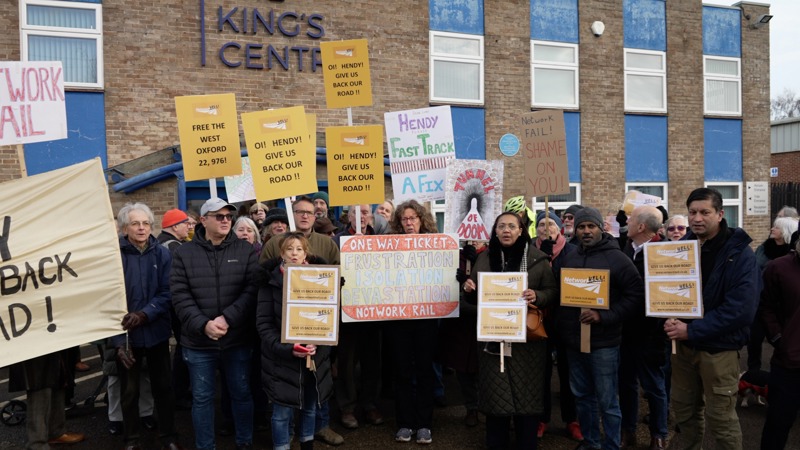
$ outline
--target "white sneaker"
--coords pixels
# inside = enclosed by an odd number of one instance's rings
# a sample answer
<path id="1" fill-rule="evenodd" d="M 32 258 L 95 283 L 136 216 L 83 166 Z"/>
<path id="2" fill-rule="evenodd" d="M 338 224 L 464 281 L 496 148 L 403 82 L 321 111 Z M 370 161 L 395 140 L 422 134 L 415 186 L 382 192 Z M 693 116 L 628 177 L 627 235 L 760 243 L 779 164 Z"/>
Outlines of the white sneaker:
<path id="1" fill-rule="evenodd" d="M 410 442 L 413 432 L 411 429 L 407 428 L 401 428 L 396 432 L 395 439 L 398 442 Z"/>
<path id="2" fill-rule="evenodd" d="M 432 441 L 431 430 L 427 428 L 422 428 L 417 430 L 416 437 L 416 444 L 430 444 Z"/>

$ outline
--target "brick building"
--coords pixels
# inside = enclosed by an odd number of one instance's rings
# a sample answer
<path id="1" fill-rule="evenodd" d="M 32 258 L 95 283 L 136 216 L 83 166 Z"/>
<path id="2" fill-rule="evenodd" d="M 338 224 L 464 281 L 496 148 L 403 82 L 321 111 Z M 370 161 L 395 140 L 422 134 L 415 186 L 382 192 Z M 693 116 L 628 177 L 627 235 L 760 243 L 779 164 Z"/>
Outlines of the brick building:
<path id="1" fill-rule="evenodd" d="M 368 39 L 374 104 L 353 109 L 353 124 L 382 124 L 384 112 L 447 104 L 452 106 L 457 158 L 504 159 L 497 144 L 505 133 L 515 133 L 518 115 L 536 109 L 565 109 L 571 194 L 550 199 L 559 209 L 575 201 L 612 211 L 628 189 L 635 188 L 663 197 L 672 212 L 684 212 L 684 200 L 692 189 L 708 184 L 724 191 L 728 220 L 749 229 L 766 230 L 769 216 L 745 216 L 744 186 L 748 181 L 767 181 L 769 158 L 769 26 L 754 26 L 769 10 L 769 4 L 742 2 L 730 7 L 703 5 L 700 1 L 628 0 L 411 0 L 403 3 L 369 0 L 343 2 L 328 0 L 219 0 L 183 1 L 19 0 L 0 4 L 0 26 L 9 31 L 0 36 L 0 60 L 64 60 L 69 139 L 25 146 L 26 164 L 31 174 L 99 156 L 108 170 L 113 207 L 134 199 L 148 202 L 157 214 L 177 205 L 185 209 L 208 197 L 208 183 L 184 182 L 180 168 L 174 96 L 235 92 L 239 113 L 299 105 L 318 116 L 318 130 L 347 124 L 346 110 L 325 109 L 319 43 L 328 40 Z M 0 182 L 19 177 L 19 164 L 14 147 L 0 147 Z M 505 194 L 522 194 L 523 167 L 519 160 L 506 159 Z M 317 170 L 325 187 L 324 157 Z"/>

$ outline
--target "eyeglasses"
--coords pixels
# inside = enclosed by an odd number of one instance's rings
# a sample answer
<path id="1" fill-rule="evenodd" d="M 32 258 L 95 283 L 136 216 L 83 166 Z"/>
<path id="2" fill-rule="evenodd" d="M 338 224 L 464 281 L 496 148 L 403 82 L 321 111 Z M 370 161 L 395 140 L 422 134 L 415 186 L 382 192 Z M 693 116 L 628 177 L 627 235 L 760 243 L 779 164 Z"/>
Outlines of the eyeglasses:
<path id="1" fill-rule="evenodd" d="M 142 227 L 148 228 L 151 227 L 151 223 L 148 221 L 144 221 L 140 222 L 138 221 L 134 221 L 136 222 L 131 222 L 130 225 L 131 226 L 135 228 Z"/>
<path id="2" fill-rule="evenodd" d="M 667 231 L 672 232 L 676 231 L 676 229 L 679 231 L 684 231 L 688 228 L 687 227 L 682 225 L 679 225 L 675 226 L 669 226 L 667 227 Z"/>
<path id="3" fill-rule="evenodd" d="M 301 210 L 295 210 L 292 212 L 297 215 L 303 217 L 311 216 L 315 213 L 313 211 Z"/>
<path id="4" fill-rule="evenodd" d="M 418 216 L 414 216 L 412 217 L 405 217 L 401 218 L 401 222 L 404 223 L 412 223 L 416 222 L 419 218 Z"/>
<path id="5" fill-rule="evenodd" d="M 222 222 L 226 220 L 228 221 L 232 221 L 234 215 L 230 214 L 216 214 L 214 215 L 207 215 L 207 217 L 214 217 L 218 222 Z"/>
<path id="6" fill-rule="evenodd" d="M 516 225 L 512 224 L 498 224 L 495 228 L 500 231 L 508 230 L 510 231 L 514 231 L 520 228 Z"/>
<path id="7" fill-rule="evenodd" d="M 568 215 L 564 215 L 563 218 L 565 220 L 574 220 L 574 216 L 570 214 Z"/>

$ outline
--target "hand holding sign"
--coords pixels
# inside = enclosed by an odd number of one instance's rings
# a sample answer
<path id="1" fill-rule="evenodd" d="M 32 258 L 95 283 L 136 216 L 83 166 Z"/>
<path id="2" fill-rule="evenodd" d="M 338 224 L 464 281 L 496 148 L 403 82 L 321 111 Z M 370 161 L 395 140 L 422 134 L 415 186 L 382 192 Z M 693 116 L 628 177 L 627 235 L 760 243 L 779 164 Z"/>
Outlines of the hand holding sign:
<path id="1" fill-rule="evenodd" d="M 139 311 L 126 314 L 123 318 L 121 323 L 124 330 L 129 330 L 137 328 L 147 323 L 148 319 L 147 315 L 143 312 Z"/>

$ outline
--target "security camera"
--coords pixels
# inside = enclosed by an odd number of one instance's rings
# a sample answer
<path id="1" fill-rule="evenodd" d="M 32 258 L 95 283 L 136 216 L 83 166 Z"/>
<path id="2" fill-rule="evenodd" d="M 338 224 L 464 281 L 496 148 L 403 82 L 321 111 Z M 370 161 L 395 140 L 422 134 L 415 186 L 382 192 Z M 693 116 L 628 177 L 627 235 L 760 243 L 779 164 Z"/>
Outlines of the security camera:
<path id="1" fill-rule="evenodd" d="M 592 31 L 595 36 L 599 37 L 603 34 L 605 27 L 602 21 L 595 21 L 591 26 Z"/>

